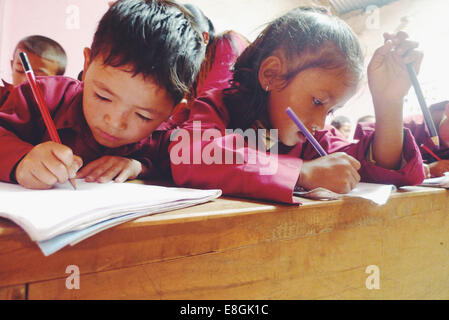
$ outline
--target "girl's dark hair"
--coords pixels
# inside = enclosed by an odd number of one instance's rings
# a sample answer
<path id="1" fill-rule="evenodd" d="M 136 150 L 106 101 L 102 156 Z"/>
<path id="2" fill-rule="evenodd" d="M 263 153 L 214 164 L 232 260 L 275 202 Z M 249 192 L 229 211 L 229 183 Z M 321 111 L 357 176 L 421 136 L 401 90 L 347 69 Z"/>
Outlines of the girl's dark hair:
<path id="1" fill-rule="evenodd" d="M 285 86 L 300 72 L 306 69 L 314 67 L 329 69 L 338 69 L 353 74 L 356 81 L 360 81 L 363 71 L 363 55 L 358 40 L 349 26 L 343 21 L 320 10 L 309 7 L 300 7 L 292 10 L 270 23 L 251 45 L 241 55 L 236 62 L 230 88 L 223 90 L 223 99 L 230 112 L 231 120 L 230 125 L 234 128 L 247 128 L 253 125 L 254 121 L 267 119 L 268 94 L 259 83 L 258 74 L 261 63 L 276 50 L 281 50 L 285 57 L 289 70 L 282 77 L 285 82 Z"/>
<path id="2" fill-rule="evenodd" d="M 165 88 L 177 104 L 187 94 L 199 71 L 204 58 L 205 48 L 201 36 L 191 23 L 193 17 L 182 6 L 173 1 L 167 0 L 119 0 L 113 4 L 102 18 L 95 34 L 91 49 L 91 60 L 100 55 L 104 55 L 104 64 L 114 67 L 118 67 L 126 65 L 132 65 L 134 75 L 141 74 L 145 77 L 150 76 L 160 85 Z"/>

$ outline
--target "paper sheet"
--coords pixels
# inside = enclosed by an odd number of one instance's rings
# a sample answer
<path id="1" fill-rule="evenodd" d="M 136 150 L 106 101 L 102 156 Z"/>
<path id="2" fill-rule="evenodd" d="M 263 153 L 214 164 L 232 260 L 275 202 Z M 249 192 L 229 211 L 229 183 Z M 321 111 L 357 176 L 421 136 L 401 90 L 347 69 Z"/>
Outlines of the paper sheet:
<path id="1" fill-rule="evenodd" d="M 64 233 L 82 229 L 110 219 L 130 214 L 145 215 L 159 213 L 175 206 L 180 203 L 191 202 L 202 202 L 221 196 L 221 190 L 202 190 L 178 188 L 171 188 L 158 186 L 128 183 L 108 183 L 104 184 L 92 183 L 87 183 L 83 180 L 77 180 L 77 190 L 73 190 L 70 184 L 59 185 L 50 190 L 30 190 L 14 184 L 0 183 L 0 216 L 11 220 L 23 228 L 33 241 L 44 241 Z"/>
<path id="2" fill-rule="evenodd" d="M 336 193 L 324 188 L 318 188 L 308 191 L 295 191 L 294 196 L 304 197 L 316 200 L 333 200 L 340 199 L 346 197 L 357 197 L 365 199 L 373 202 L 376 204 L 381 205 L 385 204 L 388 200 L 390 196 L 392 191 L 396 189 L 394 185 L 389 185 L 369 183 L 360 182 L 353 190 L 346 194 L 340 194 Z"/>

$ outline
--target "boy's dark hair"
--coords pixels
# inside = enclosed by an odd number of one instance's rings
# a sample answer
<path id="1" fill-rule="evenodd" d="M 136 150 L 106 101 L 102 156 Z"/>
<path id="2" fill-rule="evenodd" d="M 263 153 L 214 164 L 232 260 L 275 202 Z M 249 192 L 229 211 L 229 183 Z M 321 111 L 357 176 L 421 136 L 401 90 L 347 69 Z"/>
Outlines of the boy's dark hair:
<path id="1" fill-rule="evenodd" d="M 65 51 L 61 45 L 57 42 L 47 37 L 39 35 L 32 35 L 24 38 L 19 41 L 14 51 L 14 56 L 18 48 L 19 49 L 23 49 L 45 59 L 56 62 L 58 65 L 57 75 L 64 75 L 67 64 L 67 56 Z"/>
<path id="2" fill-rule="evenodd" d="M 202 41 L 201 36 L 191 23 L 191 15 L 180 5 L 173 1 L 167 0 L 120 0 L 113 4 L 102 18 L 95 34 L 91 49 L 91 61 L 100 55 L 104 56 L 104 64 L 114 67 L 120 67 L 126 65 L 132 65 L 134 75 L 141 74 L 145 77 L 151 76 L 156 82 L 167 90 L 177 104 L 189 90 L 194 81 L 203 61 L 205 48 Z"/>
<path id="3" fill-rule="evenodd" d="M 345 116 L 337 116 L 332 120 L 331 125 L 335 127 L 336 129 L 340 129 L 341 128 L 343 124 L 348 123 L 350 124 L 351 122 L 349 118 Z"/>
<path id="4" fill-rule="evenodd" d="M 312 67 L 341 70 L 353 74 L 355 81 L 360 81 L 363 71 L 363 55 L 358 40 L 349 26 L 340 19 L 323 12 L 319 9 L 315 10 L 310 7 L 298 7 L 270 23 L 251 45 L 241 55 L 234 66 L 234 73 L 230 88 L 224 90 L 224 101 L 230 111 L 231 119 L 231 126 L 235 128 L 248 128 L 257 120 L 262 120 L 267 118 L 268 94 L 261 86 L 258 79 L 258 73 L 262 62 L 276 50 L 282 50 L 287 60 L 287 64 L 289 69 L 283 77 L 286 86 L 299 72 Z M 299 65 L 296 61 L 297 57 L 301 57 Z"/>

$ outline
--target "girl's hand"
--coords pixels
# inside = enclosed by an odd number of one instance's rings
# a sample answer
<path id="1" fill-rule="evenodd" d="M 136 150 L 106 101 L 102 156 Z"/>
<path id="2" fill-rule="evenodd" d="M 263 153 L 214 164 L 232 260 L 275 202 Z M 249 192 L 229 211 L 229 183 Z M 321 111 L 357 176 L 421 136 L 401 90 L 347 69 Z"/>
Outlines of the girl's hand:
<path id="1" fill-rule="evenodd" d="M 346 193 L 353 189 L 360 180 L 360 176 L 357 171 L 360 169 L 360 163 L 354 158 L 345 153 L 339 152 L 310 161 L 304 161 L 301 170 L 297 185 L 309 190 L 319 187 L 322 187 L 337 193 Z"/>
<path id="2" fill-rule="evenodd" d="M 428 164 L 423 164 L 424 174 L 425 172 L 425 177 L 426 179 L 431 177 L 430 168 Z"/>
<path id="3" fill-rule="evenodd" d="M 423 57 L 423 53 L 416 50 L 418 43 L 408 39 L 408 34 L 400 30 L 396 35 L 384 34 L 385 44 L 376 50 L 368 66 L 368 81 L 371 93 L 374 101 L 380 101 L 380 106 L 387 108 L 400 102 L 402 107 L 402 101 L 408 92 L 411 86 L 411 82 L 406 67 L 407 64 L 411 63 L 418 74 Z"/>
<path id="4" fill-rule="evenodd" d="M 76 176 L 76 178 L 85 178 L 85 182 L 97 182 L 104 183 L 113 180 L 116 182 L 124 182 L 129 179 L 134 179 L 142 172 L 143 168 L 142 164 L 137 160 L 116 156 L 104 156 L 91 162 L 81 169 Z"/>
<path id="5" fill-rule="evenodd" d="M 443 160 L 435 162 L 429 164 L 430 175 L 433 177 L 438 177 L 443 176 L 445 172 L 449 172 L 449 160 Z"/>
<path id="6" fill-rule="evenodd" d="M 46 142 L 35 146 L 18 164 L 15 173 L 16 181 L 21 185 L 27 188 L 34 189 L 49 189 L 57 183 L 65 183 L 69 178 L 74 178 L 77 172 L 82 165 L 82 159 L 74 154 L 70 148 L 64 145 L 54 142 Z"/>

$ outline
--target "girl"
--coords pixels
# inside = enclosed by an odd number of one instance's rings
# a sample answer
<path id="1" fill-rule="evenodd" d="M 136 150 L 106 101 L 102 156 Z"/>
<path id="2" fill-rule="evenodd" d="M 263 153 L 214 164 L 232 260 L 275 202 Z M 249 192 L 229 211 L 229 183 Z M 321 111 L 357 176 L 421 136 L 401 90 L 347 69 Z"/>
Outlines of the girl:
<path id="1" fill-rule="evenodd" d="M 415 50 L 418 44 L 408 40 L 406 34 L 401 32 L 396 35 L 385 34 L 385 44 L 376 51 L 368 67 L 368 77 L 376 114 L 376 133 L 367 130 L 358 143 L 351 143 L 345 140 L 332 129 L 324 127 L 326 116 L 344 105 L 356 91 L 362 75 L 363 58 L 358 41 L 350 28 L 340 19 L 312 10 L 297 8 L 272 22 L 236 61 L 231 88 L 210 92 L 196 100 L 192 107 L 190 117 L 183 125 L 177 136 L 173 136 L 170 151 L 173 178 L 178 185 L 205 188 L 221 188 L 225 194 L 292 203 L 294 188 L 311 189 L 322 187 L 340 193 L 347 193 L 362 179 L 367 182 L 390 183 L 400 185 L 420 183 L 424 177 L 421 157 L 413 138 L 402 126 L 402 100 L 411 86 L 404 64 L 411 63 L 418 70 L 422 59 L 422 54 Z M 249 141 L 243 146 L 234 146 L 232 142 L 240 137 L 237 133 L 231 134 L 224 128 L 257 129 L 271 129 L 278 137 L 267 134 L 264 151 Z M 290 106 L 327 152 L 328 156 L 320 157 L 284 111 Z M 199 125 L 203 134 L 201 139 L 189 140 L 189 149 L 185 148 L 185 131 L 197 135 Z"/>
<path id="2" fill-rule="evenodd" d="M 206 54 L 201 69 L 193 86 L 183 102 L 176 107 L 174 114 L 186 104 L 191 104 L 195 98 L 202 95 L 209 90 L 214 89 L 223 89 L 229 86 L 229 81 L 232 77 L 231 69 L 238 57 L 245 49 L 249 43 L 247 39 L 238 33 L 230 30 L 216 35 L 215 28 L 211 20 L 205 15 L 201 9 L 194 5 L 190 4 L 183 5 L 192 15 L 194 21 L 201 33 L 206 49 Z"/>

